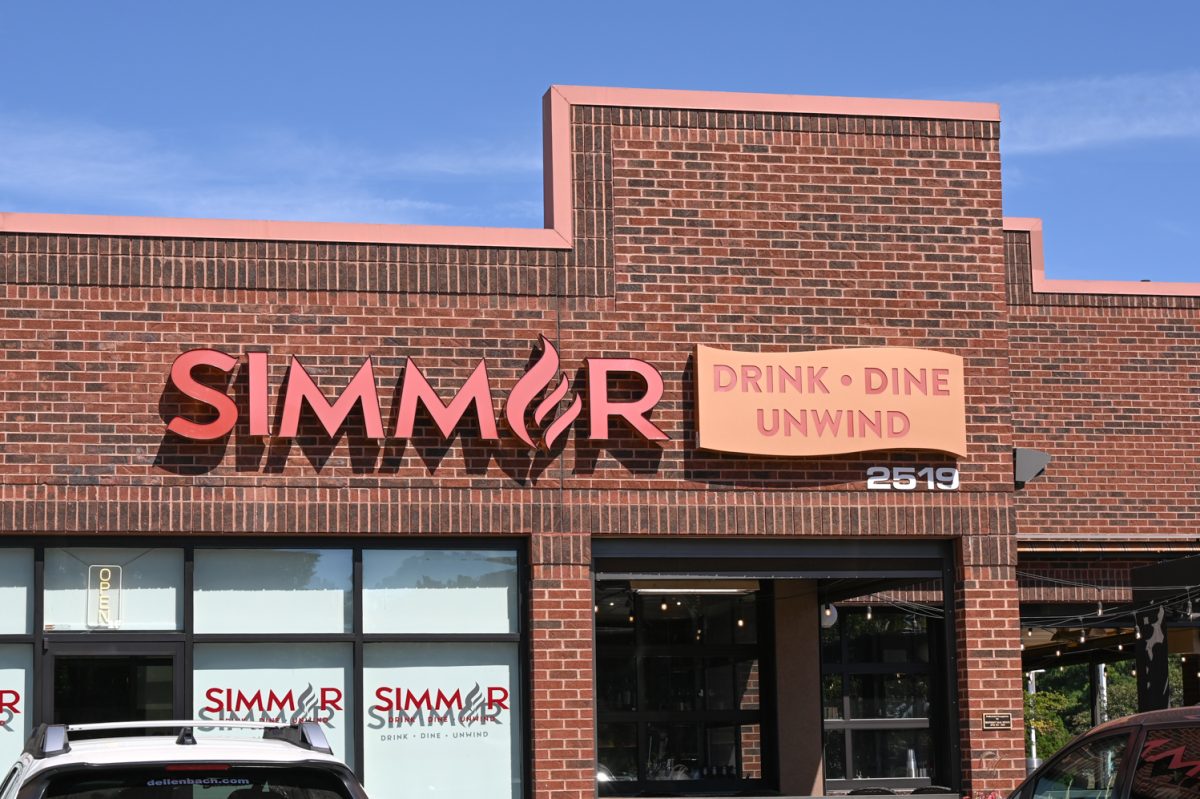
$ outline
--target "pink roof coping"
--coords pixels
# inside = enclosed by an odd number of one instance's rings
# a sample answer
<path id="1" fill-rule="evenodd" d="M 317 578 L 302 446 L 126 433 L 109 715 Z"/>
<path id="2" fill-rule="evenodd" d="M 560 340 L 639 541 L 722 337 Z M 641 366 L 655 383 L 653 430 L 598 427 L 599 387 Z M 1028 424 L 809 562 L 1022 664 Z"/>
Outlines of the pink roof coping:
<path id="1" fill-rule="evenodd" d="M 570 153 L 570 106 L 575 105 L 616 106 L 727 111 L 999 121 L 999 110 L 996 104 L 907 100 L 564 86 L 552 86 L 543 97 L 544 229 L 273 221 L 18 213 L 0 212 L 0 232 L 169 238 L 223 239 L 546 249 L 570 249 L 573 245 L 572 171 Z"/>
<path id="2" fill-rule="evenodd" d="M 1173 296 L 1200 296 L 1200 283 L 1173 282 L 1060 279 L 1046 278 L 1043 245 L 1043 226 L 1041 218 L 1005 217 L 1003 221 L 1003 229 L 1007 231 L 1027 231 L 1030 237 L 1032 290 L 1037 293 L 1057 293 L 1103 295 Z"/>
<path id="3" fill-rule="evenodd" d="M 0 232 L 92 236 L 290 241 L 567 250 L 573 246 L 572 171 L 570 153 L 570 107 L 576 105 L 764 113 L 781 113 L 997 122 L 1000 118 L 998 104 L 991 103 L 621 88 L 552 85 L 543 98 L 544 227 L 540 229 L 358 223 L 212 219 L 0 212 Z M 1200 283 L 1155 283 L 1128 281 L 1054 280 L 1045 278 L 1040 218 L 1004 218 L 1005 230 L 1028 230 L 1031 236 L 1032 283 L 1034 292 L 1200 296 Z"/>

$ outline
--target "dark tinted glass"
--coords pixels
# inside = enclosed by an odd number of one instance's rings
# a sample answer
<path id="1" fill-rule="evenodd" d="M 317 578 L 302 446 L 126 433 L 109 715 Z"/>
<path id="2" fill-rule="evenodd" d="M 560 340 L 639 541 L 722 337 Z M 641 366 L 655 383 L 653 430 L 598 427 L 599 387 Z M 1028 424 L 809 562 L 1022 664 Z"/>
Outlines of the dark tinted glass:
<path id="1" fill-rule="evenodd" d="M 851 767 L 854 777 L 869 775 L 875 778 L 927 778 L 932 774 L 933 756 L 930 733 L 928 729 L 896 730 L 854 730 L 850 732 L 852 739 L 852 762 Z"/>
<path id="2" fill-rule="evenodd" d="M 824 734 L 824 774 L 827 779 L 842 779 L 846 778 L 845 757 L 845 742 L 846 732 L 839 730 L 826 730 Z"/>
<path id="3" fill-rule="evenodd" d="M 1200 725 L 1183 727 L 1148 729 L 1136 766 L 1131 793 L 1132 799 L 1200 799 Z"/>
<path id="4" fill-rule="evenodd" d="M 637 744 L 636 725 L 632 723 L 599 723 L 598 728 L 597 753 L 598 757 L 598 778 L 602 781 L 633 781 L 637 779 Z"/>
<path id="5" fill-rule="evenodd" d="M 254 767 L 230 766 L 223 769 L 210 764 L 172 764 L 163 766 L 131 768 L 107 768 L 91 766 L 85 770 L 60 774 L 50 779 L 44 799 L 349 799 L 354 796 L 336 775 L 324 769 L 289 767 Z"/>
<path id="6" fill-rule="evenodd" d="M 1126 732 L 1116 735 L 1094 738 L 1069 751 L 1050 764 L 1036 782 L 1030 795 L 1032 799 L 1065 799 L 1069 797 L 1083 797 L 1087 799 L 1110 799 L 1118 794 L 1118 771 L 1129 737 Z M 1165 794 L 1155 793 L 1147 796 L 1147 799 L 1164 799 Z"/>
<path id="7" fill-rule="evenodd" d="M 597 658 L 596 677 L 597 703 L 600 710 L 623 711 L 637 711 L 637 673 L 635 656 L 631 653 Z"/>
<path id="8" fill-rule="evenodd" d="M 706 780 L 738 780 L 742 769 L 740 762 L 750 755 L 757 759 L 757 730 L 750 725 L 738 726 L 719 724 L 686 724 L 652 723 L 647 726 L 649 756 L 645 764 L 647 779 L 659 781 Z M 753 740 L 742 740 L 748 736 Z"/>
<path id="9" fill-rule="evenodd" d="M 173 695 L 174 679 L 173 660 L 169 657 L 121 656 L 58 656 L 55 661 L 53 680 L 55 723 L 91 723 L 136 720 L 164 720 L 173 718 Z M 153 734 L 153 730 L 124 731 L 131 735 Z M 114 736 L 113 730 L 95 735 Z M 89 733 L 81 733 L 72 737 L 87 738 Z"/>
<path id="10" fill-rule="evenodd" d="M 898 673 L 894 674 L 849 675 L 850 718 L 861 719 L 908 718 L 928 718 L 928 702 L 929 688 L 927 675 Z"/>
<path id="11" fill-rule="evenodd" d="M 887 608 L 874 608 L 869 620 L 865 609 L 842 609 L 845 616 L 844 631 L 848 641 L 848 661 L 854 663 L 927 663 L 929 659 L 929 638 L 926 619 L 897 609 Z"/>
<path id="12" fill-rule="evenodd" d="M 756 594 L 738 595 L 669 594 L 665 595 L 646 595 L 639 598 L 640 609 L 643 616 L 646 643 L 654 645 L 707 645 L 754 644 L 757 639 L 757 619 Z"/>

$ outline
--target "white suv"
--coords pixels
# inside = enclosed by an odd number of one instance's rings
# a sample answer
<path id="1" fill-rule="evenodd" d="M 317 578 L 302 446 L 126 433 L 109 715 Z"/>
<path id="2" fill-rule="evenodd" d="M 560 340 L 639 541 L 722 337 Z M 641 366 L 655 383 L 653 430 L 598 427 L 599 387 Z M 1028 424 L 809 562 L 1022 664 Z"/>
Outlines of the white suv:
<path id="1" fill-rule="evenodd" d="M 286 726 L 240 722 L 158 721 L 73 725 L 42 725 L 36 730 L 16 764 L 7 773 L 0 788 L 0 799 L 367 799 L 350 768 L 334 757 L 319 724 L 307 722 Z M 173 731 L 178 734 L 70 740 L 69 734 L 138 731 Z M 261 729 L 262 739 L 204 734 L 197 738 L 193 731 L 219 728 Z"/>

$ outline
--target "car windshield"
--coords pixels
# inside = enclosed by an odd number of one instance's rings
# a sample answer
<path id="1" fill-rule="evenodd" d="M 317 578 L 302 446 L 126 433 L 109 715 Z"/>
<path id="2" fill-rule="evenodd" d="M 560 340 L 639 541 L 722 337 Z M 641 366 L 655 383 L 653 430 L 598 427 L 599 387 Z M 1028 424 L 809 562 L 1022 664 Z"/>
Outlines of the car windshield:
<path id="1" fill-rule="evenodd" d="M 50 779 L 43 799 L 357 799 L 336 774 L 328 770 L 293 766 L 265 767 L 207 763 L 203 764 L 167 764 L 133 767 L 89 767 L 57 774 Z"/>

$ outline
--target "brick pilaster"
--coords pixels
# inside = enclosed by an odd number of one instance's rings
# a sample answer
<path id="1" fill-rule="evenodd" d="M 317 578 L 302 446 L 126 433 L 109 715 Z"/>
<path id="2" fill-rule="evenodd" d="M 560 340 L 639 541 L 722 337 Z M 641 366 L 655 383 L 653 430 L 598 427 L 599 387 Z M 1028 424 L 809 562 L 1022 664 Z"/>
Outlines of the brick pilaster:
<path id="1" fill-rule="evenodd" d="M 1016 576 L 1016 544 L 1014 535 L 963 536 L 959 544 L 955 592 L 963 788 L 964 795 L 979 799 L 1004 797 L 1025 776 L 1022 679 L 1020 651 L 1019 598 Z M 983 720 L 986 713 L 1012 713 L 1012 730 L 983 730 Z"/>
<path id="2" fill-rule="evenodd" d="M 534 799 L 590 799 L 595 793 L 595 762 L 593 676 L 593 602 L 590 572 L 590 537 L 583 534 L 544 533 L 531 536 L 531 614 L 533 793 Z"/>

